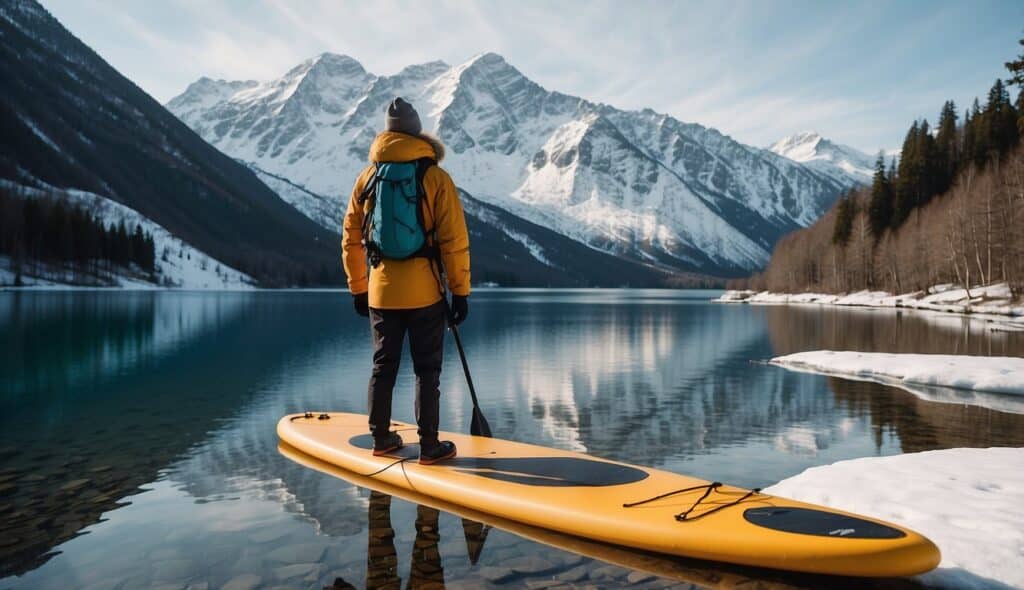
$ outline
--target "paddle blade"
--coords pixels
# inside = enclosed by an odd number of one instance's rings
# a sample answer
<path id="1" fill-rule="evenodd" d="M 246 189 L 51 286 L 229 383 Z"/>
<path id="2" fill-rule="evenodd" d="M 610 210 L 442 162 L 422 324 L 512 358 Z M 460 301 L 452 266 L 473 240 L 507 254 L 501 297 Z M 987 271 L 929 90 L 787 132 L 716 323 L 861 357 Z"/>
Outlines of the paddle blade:
<path id="1" fill-rule="evenodd" d="M 474 407 L 472 414 L 470 433 L 475 436 L 492 437 L 490 426 L 478 407 Z"/>
<path id="2" fill-rule="evenodd" d="M 489 531 L 491 527 L 475 521 L 469 520 L 464 518 L 462 521 L 468 555 L 471 565 L 476 565 L 479 560 L 481 554 Z"/>

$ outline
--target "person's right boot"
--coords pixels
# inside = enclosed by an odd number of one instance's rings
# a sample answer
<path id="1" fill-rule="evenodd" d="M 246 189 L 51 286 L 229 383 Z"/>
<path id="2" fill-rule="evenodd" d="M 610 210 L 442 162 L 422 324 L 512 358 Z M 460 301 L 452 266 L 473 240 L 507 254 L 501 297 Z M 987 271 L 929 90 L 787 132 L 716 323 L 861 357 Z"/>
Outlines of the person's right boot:
<path id="1" fill-rule="evenodd" d="M 403 441 L 400 435 L 394 432 L 389 432 L 382 437 L 374 437 L 373 455 L 378 456 L 386 455 L 403 447 Z"/>
<path id="2" fill-rule="evenodd" d="M 424 444 L 421 440 L 421 447 L 419 463 L 425 465 L 429 465 L 456 457 L 457 452 L 456 447 L 454 443 L 450 441 L 442 441 Z"/>

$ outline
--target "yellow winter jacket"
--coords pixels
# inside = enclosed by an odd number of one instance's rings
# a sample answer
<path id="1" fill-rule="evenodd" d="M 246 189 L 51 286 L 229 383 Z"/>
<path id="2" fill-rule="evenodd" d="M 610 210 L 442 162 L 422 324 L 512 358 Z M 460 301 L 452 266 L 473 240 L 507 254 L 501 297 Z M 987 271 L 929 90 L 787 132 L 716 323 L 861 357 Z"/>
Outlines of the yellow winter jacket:
<path id="1" fill-rule="evenodd" d="M 355 182 L 348 204 L 343 226 L 342 257 L 350 292 L 354 295 L 369 291 L 369 306 L 378 309 L 410 309 L 430 306 L 441 299 L 441 289 L 430 259 L 417 257 L 404 260 L 384 260 L 377 268 L 369 269 L 362 241 L 363 220 L 369 209 L 369 201 L 359 205 L 358 198 L 376 170 L 372 163 L 362 171 Z M 424 174 L 423 185 L 425 190 L 424 221 L 428 235 L 435 230 L 448 285 L 453 294 L 467 296 L 470 292 L 469 240 L 462 207 L 455 185 L 448 174 L 438 166 L 433 166 Z M 439 142 L 396 132 L 383 132 L 375 138 L 369 153 L 370 162 L 405 162 L 427 157 L 440 161 L 443 157 L 443 147 Z"/>

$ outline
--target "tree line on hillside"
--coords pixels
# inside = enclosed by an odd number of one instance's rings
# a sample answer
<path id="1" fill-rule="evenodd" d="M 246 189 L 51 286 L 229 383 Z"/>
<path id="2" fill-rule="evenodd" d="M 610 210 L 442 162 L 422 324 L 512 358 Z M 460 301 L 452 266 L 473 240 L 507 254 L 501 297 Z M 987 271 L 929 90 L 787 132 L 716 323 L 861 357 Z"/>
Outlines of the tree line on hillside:
<path id="1" fill-rule="evenodd" d="M 12 270 L 20 280 L 21 274 L 29 264 L 38 271 L 39 262 L 55 269 L 70 269 L 81 275 L 97 276 L 103 271 L 109 272 L 118 268 L 142 273 L 151 279 L 155 269 L 155 246 L 153 237 L 138 224 L 130 228 L 124 222 L 107 224 L 85 209 L 59 198 L 35 198 L 22 196 L 12 188 L 0 185 L 0 254 L 10 258 Z"/>
<path id="2" fill-rule="evenodd" d="M 1006 281 L 1017 296 L 1024 292 L 1024 148 L 1018 146 L 1024 131 L 1024 89 L 1013 102 L 1005 82 L 996 79 L 982 108 L 977 98 L 960 121 L 956 104 L 948 100 L 940 111 L 937 127 L 932 128 L 926 119 L 913 122 L 906 135 L 898 163 L 878 155 L 871 185 L 848 192 L 816 224 L 783 237 L 776 245 L 770 263 L 762 273 L 730 283 L 730 287 L 783 292 L 817 291 L 837 293 L 868 289 L 900 293 L 923 290 L 938 284 L 953 283 L 966 287 Z M 1012 74 L 1007 83 L 1024 87 L 1024 53 L 1006 66 Z"/>

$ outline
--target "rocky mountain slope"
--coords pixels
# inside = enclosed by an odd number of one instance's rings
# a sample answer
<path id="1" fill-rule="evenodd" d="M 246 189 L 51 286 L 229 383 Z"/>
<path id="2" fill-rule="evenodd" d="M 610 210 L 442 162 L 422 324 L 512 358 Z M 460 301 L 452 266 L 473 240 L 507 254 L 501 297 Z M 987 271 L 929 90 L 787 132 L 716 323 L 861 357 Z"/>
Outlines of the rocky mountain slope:
<path id="1" fill-rule="evenodd" d="M 690 271 L 720 275 L 742 274 L 764 265 L 775 239 L 787 232 L 815 221 L 852 182 L 769 151 L 743 145 L 717 131 L 651 111 L 626 111 L 542 88 L 494 53 L 485 53 L 454 67 L 438 61 L 410 66 L 391 76 L 372 75 L 348 55 L 321 54 L 298 65 L 278 79 L 264 82 L 199 79 L 166 106 L 214 146 L 278 181 L 268 181 L 314 220 L 331 229 L 339 228 L 340 208 L 358 171 L 364 166 L 369 145 L 382 123 L 384 106 L 397 94 L 415 103 L 427 128 L 436 132 L 451 150 L 444 164 L 459 186 L 479 201 L 597 251 L 660 272 Z M 307 198 L 309 193 L 330 196 L 338 213 Z"/>

